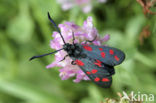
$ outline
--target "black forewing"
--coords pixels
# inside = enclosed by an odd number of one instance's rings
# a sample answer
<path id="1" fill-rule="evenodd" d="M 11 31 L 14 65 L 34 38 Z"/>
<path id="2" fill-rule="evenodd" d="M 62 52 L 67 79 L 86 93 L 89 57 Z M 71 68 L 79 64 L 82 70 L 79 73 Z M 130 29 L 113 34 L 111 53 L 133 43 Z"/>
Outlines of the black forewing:
<path id="1" fill-rule="evenodd" d="M 87 55 L 87 56 L 91 58 L 98 59 L 104 63 L 105 64 L 112 66 L 118 65 L 122 63 L 125 58 L 125 56 L 124 52 L 118 49 L 112 47 L 104 46 L 88 45 L 79 45 L 81 46 L 83 50 L 82 52 Z"/>
<path id="2" fill-rule="evenodd" d="M 93 59 L 88 57 L 84 58 L 72 58 L 77 64 L 84 72 L 93 82 L 102 87 L 107 88 L 111 86 L 112 82 L 112 76 L 114 73 L 114 68 L 111 66 L 104 65 L 103 63 L 98 60 Z"/>

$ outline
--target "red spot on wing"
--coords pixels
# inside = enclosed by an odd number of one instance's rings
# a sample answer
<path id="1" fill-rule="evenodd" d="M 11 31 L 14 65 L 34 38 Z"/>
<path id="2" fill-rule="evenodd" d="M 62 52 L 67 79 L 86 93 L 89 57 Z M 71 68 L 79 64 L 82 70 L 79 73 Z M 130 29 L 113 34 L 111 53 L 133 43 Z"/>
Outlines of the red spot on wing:
<path id="1" fill-rule="evenodd" d="M 101 61 L 97 60 L 96 61 L 94 64 L 100 67 L 102 67 L 101 63 L 103 63 Z"/>
<path id="2" fill-rule="evenodd" d="M 93 80 L 96 82 L 100 81 L 100 79 L 101 78 L 97 77 Z"/>
<path id="3" fill-rule="evenodd" d="M 91 72 L 94 74 L 99 70 L 93 69 Z"/>
<path id="4" fill-rule="evenodd" d="M 109 79 L 107 78 L 102 78 L 102 82 L 109 82 Z"/>
<path id="5" fill-rule="evenodd" d="M 115 55 L 114 57 L 116 61 L 119 61 L 119 57 L 118 57 Z"/>
<path id="6" fill-rule="evenodd" d="M 75 63 L 80 66 L 84 66 L 84 63 L 80 60 L 76 59 L 78 60 L 75 60 Z"/>
<path id="7" fill-rule="evenodd" d="M 96 59 L 96 62 L 101 63 L 103 63 L 101 61 Z"/>
<path id="8" fill-rule="evenodd" d="M 84 45 L 83 48 L 88 51 L 92 51 L 92 48 L 89 46 L 88 45 Z"/>
<path id="9" fill-rule="evenodd" d="M 100 51 L 103 51 L 103 48 L 99 48 Z"/>
<path id="10" fill-rule="evenodd" d="M 104 59 L 105 57 L 105 53 L 103 52 L 101 52 L 101 55 Z"/>
<path id="11" fill-rule="evenodd" d="M 96 59 L 97 62 L 101 64 L 102 62 L 101 61 Z"/>
<path id="12" fill-rule="evenodd" d="M 114 51 L 110 49 L 109 52 L 112 56 L 114 53 Z"/>
<path id="13" fill-rule="evenodd" d="M 92 73 L 88 71 L 86 72 L 88 75 Z"/>

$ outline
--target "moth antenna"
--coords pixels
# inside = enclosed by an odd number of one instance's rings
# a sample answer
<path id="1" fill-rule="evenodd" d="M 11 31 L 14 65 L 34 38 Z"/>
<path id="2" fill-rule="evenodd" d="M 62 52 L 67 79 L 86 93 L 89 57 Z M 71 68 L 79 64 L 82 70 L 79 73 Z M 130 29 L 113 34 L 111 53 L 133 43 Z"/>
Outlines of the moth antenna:
<path id="1" fill-rule="evenodd" d="M 63 48 L 58 50 L 57 50 L 53 52 L 47 53 L 42 55 L 34 56 L 29 59 L 29 61 L 34 60 L 32 59 L 43 57 L 48 55 L 53 54 L 61 50 L 63 50 Z"/>
<path id="2" fill-rule="evenodd" d="M 51 17 L 49 11 L 48 13 L 48 17 L 51 22 L 52 23 L 59 33 L 64 43 L 65 45 L 66 43 L 58 27 L 54 21 Z"/>

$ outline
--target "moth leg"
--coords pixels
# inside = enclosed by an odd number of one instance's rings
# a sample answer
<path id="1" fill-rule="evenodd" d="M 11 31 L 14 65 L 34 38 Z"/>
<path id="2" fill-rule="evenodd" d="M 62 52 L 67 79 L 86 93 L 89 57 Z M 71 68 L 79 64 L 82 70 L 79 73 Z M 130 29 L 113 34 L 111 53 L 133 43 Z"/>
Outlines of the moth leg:
<path id="1" fill-rule="evenodd" d="M 96 40 L 97 36 L 98 35 L 96 35 L 93 40 L 87 40 L 86 39 L 85 44 L 88 42 L 91 43 Z"/>
<path id="2" fill-rule="evenodd" d="M 67 56 L 70 56 L 68 55 L 66 55 L 63 59 L 58 62 L 60 62 L 66 59 Z"/>
<path id="3" fill-rule="evenodd" d="M 72 31 L 73 40 L 73 44 L 74 44 L 75 38 L 74 33 Z"/>
<path id="4" fill-rule="evenodd" d="M 72 65 L 76 65 L 75 61 L 72 61 L 71 63 Z"/>

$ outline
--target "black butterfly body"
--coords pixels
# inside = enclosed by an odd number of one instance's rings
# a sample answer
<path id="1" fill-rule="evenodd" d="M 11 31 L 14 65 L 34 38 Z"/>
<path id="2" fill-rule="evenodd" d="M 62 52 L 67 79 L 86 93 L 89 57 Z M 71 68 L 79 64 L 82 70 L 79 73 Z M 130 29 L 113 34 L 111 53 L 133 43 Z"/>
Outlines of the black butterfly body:
<path id="1" fill-rule="evenodd" d="M 114 66 L 119 64 L 124 60 L 125 56 L 123 52 L 115 48 L 110 47 L 106 46 L 99 46 L 84 44 L 66 44 L 64 45 L 64 49 L 68 54 L 71 59 L 72 57 L 73 62 L 75 62 L 71 64 L 77 64 L 83 71 L 93 82 L 102 87 L 106 88 L 111 86 L 112 82 L 112 75 L 115 74 Z"/>
<path id="2" fill-rule="evenodd" d="M 89 41 L 89 40 L 87 41 L 83 44 L 74 43 L 75 38 L 73 33 L 73 43 L 71 44 L 65 42 L 63 37 L 60 31 L 53 20 L 51 18 L 48 12 L 48 16 L 50 20 L 54 25 L 58 32 L 59 32 L 62 39 L 64 43 L 63 48 L 62 48 L 59 50 L 49 53 L 42 55 L 37 56 L 33 56 L 30 60 L 41 57 L 58 52 L 58 51 L 63 50 L 67 52 L 67 54 L 61 61 L 65 60 L 65 59 L 68 55 L 73 61 L 70 63 L 73 65 L 78 65 L 82 70 L 93 82 L 102 87 L 107 88 L 111 86 L 112 82 L 112 75 L 116 74 L 115 73 L 114 66 L 119 64 L 122 63 L 125 58 L 125 53 L 120 50 L 112 47 L 104 46 L 88 45 L 87 42 L 93 42 L 96 38 L 96 36 L 93 40 Z"/>

